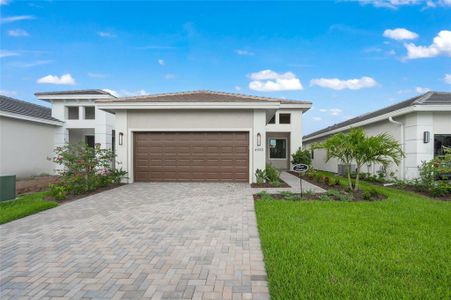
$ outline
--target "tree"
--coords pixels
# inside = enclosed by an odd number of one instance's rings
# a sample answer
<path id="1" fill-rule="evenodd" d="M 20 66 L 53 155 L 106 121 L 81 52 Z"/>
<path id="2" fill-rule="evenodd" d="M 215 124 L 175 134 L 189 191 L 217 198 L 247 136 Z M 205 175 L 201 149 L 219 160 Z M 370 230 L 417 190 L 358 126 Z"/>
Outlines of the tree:
<path id="1" fill-rule="evenodd" d="M 331 137 L 321 144 L 316 145 L 317 148 L 324 148 L 327 152 L 327 161 L 333 157 L 338 159 L 347 165 L 348 181 L 350 189 L 355 190 L 359 189 L 360 168 L 366 164 L 380 164 L 386 168 L 393 161 L 397 166 L 404 154 L 399 143 L 392 137 L 385 133 L 374 136 L 367 137 L 362 128 L 353 128 L 347 133 L 339 133 Z M 356 162 L 356 179 L 353 187 L 351 178 L 351 162 Z"/>

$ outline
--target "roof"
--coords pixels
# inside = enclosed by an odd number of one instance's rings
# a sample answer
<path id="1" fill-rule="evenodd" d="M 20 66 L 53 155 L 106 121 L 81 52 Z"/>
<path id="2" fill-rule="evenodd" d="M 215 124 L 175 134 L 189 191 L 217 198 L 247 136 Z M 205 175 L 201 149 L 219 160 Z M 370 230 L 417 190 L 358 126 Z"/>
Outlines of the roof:
<path id="1" fill-rule="evenodd" d="M 39 92 L 35 93 L 36 96 L 45 95 L 108 95 L 115 96 L 108 92 L 100 89 L 85 89 L 83 90 L 73 90 L 59 91 Z"/>
<path id="2" fill-rule="evenodd" d="M 422 95 L 414 97 L 384 108 L 368 113 L 361 115 L 356 117 L 320 130 L 309 134 L 303 137 L 304 140 L 314 137 L 321 134 L 360 122 L 366 120 L 405 108 L 410 106 L 425 105 L 451 105 L 451 92 L 439 92 L 431 91 Z"/>
<path id="3" fill-rule="evenodd" d="M 156 94 L 140 96 L 127 97 L 123 97 L 112 99 L 107 99 L 97 100 L 96 102 L 102 103 L 123 102 L 277 102 L 285 104 L 306 104 L 310 106 L 311 102 L 294 100 L 289 100 L 277 98 L 264 97 L 232 93 L 220 92 L 205 90 L 198 90 L 196 91 L 192 91 L 169 93 Z"/>
<path id="4" fill-rule="evenodd" d="M 34 104 L 24 101 L 5 96 L 0 95 L 0 111 L 10 113 L 21 115 L 28 117 L 42 119 L 50 121 L 61 122 L 60 120 L 56 119 L 51 116 L 51 109 L 43 106 Z"/>

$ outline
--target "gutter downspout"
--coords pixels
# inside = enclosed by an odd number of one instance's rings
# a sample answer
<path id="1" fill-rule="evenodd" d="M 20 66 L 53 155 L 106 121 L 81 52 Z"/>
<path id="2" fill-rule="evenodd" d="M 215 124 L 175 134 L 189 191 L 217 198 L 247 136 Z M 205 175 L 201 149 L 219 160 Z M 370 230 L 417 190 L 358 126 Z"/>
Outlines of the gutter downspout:
<path id="1" fill-rule="evenodd" d="M 404 125 L 402 122 L 396 121 L 390 116 L 388 119 L 388 121 L 399 126 L 400 126 L 401 134 L 401 147 L 403 152 L 406 152 L 403 150 L 405 150 L 404 131 Z M 405 169 L 404 171 L 405 165 L 405 157 L 402 157 L 401 162 L 401 173 L 400 175 L 402 180 L 405 180 Z"/>

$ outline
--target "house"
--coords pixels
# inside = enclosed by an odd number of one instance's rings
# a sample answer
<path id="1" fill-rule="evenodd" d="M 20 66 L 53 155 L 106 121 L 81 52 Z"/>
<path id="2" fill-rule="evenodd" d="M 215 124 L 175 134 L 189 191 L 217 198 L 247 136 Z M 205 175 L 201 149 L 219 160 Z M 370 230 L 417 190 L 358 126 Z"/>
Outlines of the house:
<path id="1" fill-rule="evenodd" d="M 117 155 L 117 167 L 126 170 L 129 175 L 128 182 L 141 181 L 226 181 L 251 182 L 255 181 L 255 171 L 270 164 L 282 170 L 291 168 L 290 156 L 302 146 L 302 114 L 311 107 L 311 102 L 280 99 L 210 91 L 196 91 L 117 98 L 102 90 L 79 90 L 75 91 L 44 92 L 34 94 L 40 99 L 52 103 L 51 117 L 59 124 L 53 127 L 53 138 L 45 143 L 49 145 L 47 157 L 54 147 L 68 143 L 76 143 L 83 141 L 90 145 L 98 143 L 104 148 L 112 148 Z"/>
<path id="2" fill-rule="evenodd" d="M 381 171 L 400 179 L 412 179 L 418 177 L 418 167 L 422 161 L 428 161 L 441 154 L 443 150 L 442 146 L 451 147 L 451 92 L 435 92 L 431 91 L 419 96 L 411 98 L 401 102 L 351 119 L 309 134 L 303 137 L 304 147 L 309 147 L 315 143 L 321 142 L 337 132 L 345 132 L 352 128 L 361 127 L 369 136 L 383 133 L 387 133 L 394 137 L 401 145 L 406 155 L 402 160 L 399 166 L 393 165 L 387 170 L 383 170 L 380 165 L 369 165 L 360 171 L 376 174 Z M 329 171 L 336 173 L 341 169 L 339 160 L 333 159 L 326 162 L 326 152 L 322 149 L 317 149 L 312 152 L 313 158 L 313 168 Z"/>
<path id="3" fill-rule="evenodd" d="M 101 99 L 96 101 L 97 109 L 115 113 L 116 147 L 118 165 L 129 173 L 129 182 L 142 181 L 223 181 L 254 182 L 256 169 L 264 169 L 266 164 L 272 164 L 280 169 L 290 169 L 290 157 L 302 144 L 302 114 L 312 106 L 310 102 L 288 100 L 209 91 L 194 91 L 190 92 L 171 93 L 134 97 Z"/>
<path id="4" fill-rule="evenodd" d="M 63 121 L 63 125 L 57 129 L 54 138 L 53 145 L 54 147 L 63 145 L 67 143 L 77 143 L 84 142 L 91 146 L 98 144 L 103 148 L 110 148 L 114 147 L 114 126 L 115 120 L 113 114 L 100 110 L 95 106 L 95 101 L 101 99 L 110 99 L 116 97 L 105 91 L 97 89 L 90 90 L 61 91 L 53 92 L 39 92 L 34 94 L 38 99 L 49 102 L 52 105 L 51 114 L 53 118 Z"/>
<path id="5" fill-rule="evenodd" d="M 15 175 L 18 177 L 26 177 L 34 175 L 47 174 L 53 174 L 54 170 L 53 163 L 46 158 L 52 153 L 55 134 L 65 123 L 53 117 L 51 109 L 46 107 L 0 95 L 0 175 Z"/>

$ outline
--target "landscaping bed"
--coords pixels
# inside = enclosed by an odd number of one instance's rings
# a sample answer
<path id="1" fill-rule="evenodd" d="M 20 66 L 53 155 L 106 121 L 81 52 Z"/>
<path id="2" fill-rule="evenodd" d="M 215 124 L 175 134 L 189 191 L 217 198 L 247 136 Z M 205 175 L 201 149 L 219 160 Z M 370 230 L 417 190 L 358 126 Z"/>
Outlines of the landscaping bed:
<path id="1" fill-rule="evenodd" d="M 96 194 L 109 190 L 117 188 L 126 184 L 113 184 L 108 186 L 98 188 L 94 190 L 90 191 L 80 194 L 68 194 L 65 198 L 60 200 L 55 200 L 60 204 L 64 204 L 83 198 Z M 54 197 L 53 197 L 49 195 L 45 198 L 46 200 L 55 201 Z"/>
<path id="2" fill-rule="evenodd" d="M 451 244 L 449 237 L 449 229 L 451 225 L 451 202 L 433 201 L 429 198 L 405 191 L 374 186 L 362 181 L 361 190 L 375 189 L 387 196 L 386 201 L 364 202 L 312 201 L 281 201 L 270 196 L 255 202 L 258 227 L 268 280 L 271 299 L 444 299 L 449 297 L 449 251 Z"/>
<path id="3" fill-rule="evenodd" d="M 343 190 L 330 189 L 325 193 L 318 193 L 306 192 L 301 195 L 300 193 L 283 192 L 276 194 L 258 193 L 253 195 L 255 201 L 271 199 L 269 200 L 302 201 L 311 201 L 315 200 L 322 201 L 378 201 L 383 200 L 387 198 L 386 196 L 378 192 L 370 191 L 363 191 L 347 192 Z"/>
<path id="4" fill-rule="evenodd" d="M 35 177 L 31 177 L 27 178 L 19 179 L 16 180 L 16 194 L 19 195 L 27 193 L 44 191 L 48 188 L 49 184 L 54 183 L 57 181 L 58 177 L 56 176 L 37 176 Z"/>
<path id="5" fill-rule="evenodd" d="M 278 178 L 279 182 L 278 184 L 271 183 L 273 182 L 256 183 L 252 183 L 251 186 L 253 188 L 284 188 L 286 187 L 290 188 L 291 186 L 289 185 L 284 181 L 280 178 L 279 179 Z"/>

